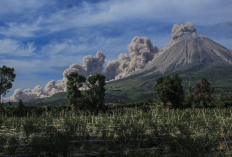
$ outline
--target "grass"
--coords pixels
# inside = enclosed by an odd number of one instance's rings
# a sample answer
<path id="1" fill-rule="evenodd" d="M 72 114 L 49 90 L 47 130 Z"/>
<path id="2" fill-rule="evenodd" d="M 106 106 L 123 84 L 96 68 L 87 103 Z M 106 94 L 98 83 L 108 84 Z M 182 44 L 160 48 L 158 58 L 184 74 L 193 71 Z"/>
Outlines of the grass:
<path id="1" fill-rule="evenodd" d="M 222 156 L 231 155 L 232 123 L 231 117 L 232 113 L 232 109 L 196 109 L 176 110 L 160 108 L 156 106 L 152 106 L 150 110 L 144 111 L 137 108 L 131 109 L 120 109 L 112 111 L 108 113 L 100 113 L 98 116 L 80 112 L 76 115 L 72 112 L 61 111 L 60 113 L 50 111 L 40 117 L 26 117 L 22 118 L 8 117 L 1 117 L 0 139 L 0 151 L 0 155 L 11 154 L 19 154 L 40 155 L 44 154 L 53 156 L 65 154 L 86 156 L 90 155 L 97 156 L 105 156 L 113 154 L 127 156 L 140 156 L 141 154 L 149 156 L 164 156 L 168 155 L 183 156 Z"/>

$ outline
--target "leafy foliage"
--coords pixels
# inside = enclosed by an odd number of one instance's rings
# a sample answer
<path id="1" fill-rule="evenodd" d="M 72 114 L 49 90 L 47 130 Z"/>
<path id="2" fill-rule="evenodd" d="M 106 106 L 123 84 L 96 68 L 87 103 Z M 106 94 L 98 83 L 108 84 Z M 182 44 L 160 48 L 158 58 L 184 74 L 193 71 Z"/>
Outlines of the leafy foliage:
<path id="1" fill-rule="evenodd" d="M 86 79 L 83 75 L 79 75 L 77 72 L 74 72 L 70 73 L 67 77 L 68 80 L 67 85 L 67 94 L 68 100 L 70 105 L 71 104 L 75 106 L 75 108 L 79 108 L 83 106 L 83 101 L 82 103 L 83 97 L 81 91 L 80 92 L 79 88 L 83 87 L 83 83 L 85 83 Z"/>
<path id="2" fill-rule="evenodd" d="M 14 72 L 14 68 L 10 68 L 6 66 L 2 66 L 1 68 L 0 66 L 0 104 L 1 102 L 1 95 L 5 96 L 7 92 L 8 92 L 11 87 L 12 89 L 13 84 L 12 83 L 14 80 L 16 76 L 16 74 Z"/>
<path id="3" fill-rule="evenodd" d="M 192 86 L 190 85 L 189 85 L 185 94 L 185 104 L 187 107 L 191 107 L 191 106 L 194 101 L 194 90 Z"/>
<path id="4" fill-rule="evenodd" d="M 18 113 L 19 117 L 23 117 L 26 116 L 26 111 L 24 110 L 26 110 L 25 106 L 20 98 L 18 106 Z"/>
<path id="5" fill-rule="evenodd" d="M 105 82 L 105 76 L 99 73 L 96 73 L 88 78 L 88 85 L 87 85 L 89 89 L 86 93 L 87 93 L 87 98 L 89 101 L 88 108 L 91 110 L 95 110 L 102 109 L 104 105 L 105 89 L 104 87 L 106 83 Z"/>
<path id="6" fill-rule="evenodd" d="M 159 78 L 155 87 L 155 91 L 159 99 L 166 105 L 169 103 L 171 103 L 174 108 L 176 108 L 181 107 L 181 103 L 183 102 L 184 97 L 184 93 L 183 88 L 181 84 L 182 83 L 182 79 L 176 74 L 175 75 L 171 77 L 168 75 L 163 78 Z"/>
<path id="7" fill-rule="evenodd" d="M 203 79 L 202 77 L 201 82 L 197 83 L 196 84 L 194 92 L 194 100 L 197 104 L 198 103 L 202 102 L 205 107 L 209 101 L 210 102 L 211 102 L 213 98 L 212 95 L 214 91 L 212 88 L 210 83 L 204 78 Z"/>

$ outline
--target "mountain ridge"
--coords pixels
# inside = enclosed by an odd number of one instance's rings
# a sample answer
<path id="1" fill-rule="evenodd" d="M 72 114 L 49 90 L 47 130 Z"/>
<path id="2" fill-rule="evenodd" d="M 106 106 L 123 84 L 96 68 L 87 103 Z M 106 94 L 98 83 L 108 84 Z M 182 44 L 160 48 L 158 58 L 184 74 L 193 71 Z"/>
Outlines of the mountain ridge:
<path id="1" fill-rule="evenodd" d="M 155 73 L 156 72 L 165 73 L 169 71 L 181 71 L 189 69 L 201 65 L 203 65 L 204 67 L 211 66 L 232 65 L 232 51 L 227 49 L 219 44 L 215 42 L 210 39 L 203 37 L 199 37 L 201 38 L 191 39 L 185 39 L 180 41 L 173 45 L 167 50 L 157 58 L 150 62 L 148 64 L 144 69 L 138 72 L 139 73 L 150 70 L 152 68 L 156 67 Z"/>

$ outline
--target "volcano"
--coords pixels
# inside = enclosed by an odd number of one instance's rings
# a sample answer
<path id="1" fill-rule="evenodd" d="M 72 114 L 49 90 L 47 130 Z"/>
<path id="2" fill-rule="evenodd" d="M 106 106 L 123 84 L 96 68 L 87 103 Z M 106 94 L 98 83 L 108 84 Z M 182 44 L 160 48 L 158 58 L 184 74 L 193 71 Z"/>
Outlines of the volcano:
<path id="1" fill-rule="evenodd" d="M 158 72 L 162 73 L 162 74 L 171 72 L 175 72 L 189 70 L 198 70 L 211 67 L 226 66 L 232 65 L 232 51 L 231 51 L 219 44 L 208 38 L 200 36 L 196 32 L 195 27 L 192 32 L 187 28 L 176 38 L 172 34 L 172 41 L 170 46 L 164 50 L 152 61 L 146 66 L 146 68 L 139 72 L 151 71 L 149 69 L 156 69 L 146 75 L 151 73 Z"/>
<path id="2" fill-rule="evenodd" d="M 173 75 L 171 74 L 177 73 L 181 76 L 183 80 L 183 84 L 184 88 L 189 84 L 193 85 L 197 82 L 203 77 L 209 80 L 215 88 L 216 87 L 225 88 L 232 87 L 232 51 L 228 49 L 208 38 L 197 34 L 195 27 L 192 23 L 188 23 L 184 25 L 174 25 L 172 31 L 171 40 L 170 44 L 166 46 L 159 52 L 158 52 L 153 60 L 149 62 L 145 68 L 136 72 L 129 77 L 114 81 L 107 84 L 107 99 L 111 102 L 115 101 L 115 99 L 126 100 L 124 101 L 142 100 L 147 98 L 151 98 L 154 94 L 154 88 L 156 81 L 158 78 L 168 74 Z"/>

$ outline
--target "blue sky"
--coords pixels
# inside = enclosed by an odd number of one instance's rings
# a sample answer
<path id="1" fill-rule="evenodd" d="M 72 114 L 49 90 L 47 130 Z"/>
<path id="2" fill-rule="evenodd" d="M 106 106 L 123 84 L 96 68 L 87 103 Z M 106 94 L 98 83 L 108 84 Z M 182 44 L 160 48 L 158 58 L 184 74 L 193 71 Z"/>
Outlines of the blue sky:
<path id="1" fill-rule="evenodd" d="M 15 88 L 32 88 L 36 85 L 41 85 L 44 87 L 47 82 L 53 79 L 57 80 L 62 78 L 62 71 L 68 67 L 71 63 L 82 63 L 82 60 L 85 55 L 95 55 L 97 51 L 102 51 L 106 56 L 106 62 L 117 58 L 120 53 L 127 53 L 127 46 L 131 41 L 134 36 L 145 36 L 150 38 L 154 46 L 161 48 L 166 44 L 170 42 L 170 35 L 173 24 L 184 24 L 188 22 L 193 22 L 199 34 L 209 37 L 227 48 L 232 49 L 232 0 L 0 0 L 0 66 L 5 65 L 15 68 L 17 76 L 12 89 L 8 95 L 12 93 Z"/>

